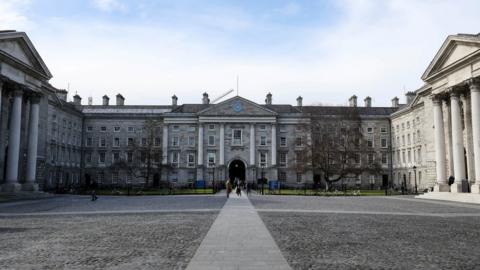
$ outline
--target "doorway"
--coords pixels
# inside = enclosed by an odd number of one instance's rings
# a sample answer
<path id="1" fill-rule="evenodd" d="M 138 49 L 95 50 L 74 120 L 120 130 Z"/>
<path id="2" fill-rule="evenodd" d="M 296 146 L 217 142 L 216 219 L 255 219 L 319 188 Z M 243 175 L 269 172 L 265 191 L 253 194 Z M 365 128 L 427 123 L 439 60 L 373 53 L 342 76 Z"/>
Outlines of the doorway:
<path id="1" fill-rule="evenodd" d="M 244 183 L 245 179 L 246 169 L 245 164 L 243 161 L 239 160 L 233 160 L 229 165 L 229 177 L 233 183 L 235 183 L 235 179 L 237 179 L 242 183 Z"/>

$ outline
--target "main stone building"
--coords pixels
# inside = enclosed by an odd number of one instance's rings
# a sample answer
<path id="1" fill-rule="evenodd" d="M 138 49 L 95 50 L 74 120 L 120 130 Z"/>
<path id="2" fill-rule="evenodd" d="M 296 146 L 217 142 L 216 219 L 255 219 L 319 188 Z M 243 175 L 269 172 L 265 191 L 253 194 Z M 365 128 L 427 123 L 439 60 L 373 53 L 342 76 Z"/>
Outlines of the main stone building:
<path id="1" fill-rule="evenodd" d="M 348 107 L 304 106 L 300 96 L 296 105 L 275 104 L 270 93 L 266 96 L 265 104 L 259 104 L 237 96 L 216 104 L 211 103 L 206 92 L 198 104 L 178 104 L 178 98 L 174 95 L 170 105 L 149 106 L 125 105 L 125 98 L 118 93 L 115 105 L 110 104 L 109 97 L 103 96 L 102 105 L 83 105 L 79 96 L 75 95 L 72 102 L 67 101 L 67 93 L 48 84 L 51 74 L 25 33 L 12 31 L 0 32 L 0 87 L 1 91 L 0 142 L 0 182 L 2 191 L 28 190 L 57 188 L 88 184 L 94 181 L 102 185 L 115 185 L 138 184 L 159 185 L 166 183 L 177 185 L 212 185 L 214 180 L 223 180 L 228 177 L 252 181 L 262 177 L 289 185 L 312 183 L 318 174 L 300 155 L 309 151 L 317 133 L 309 128 L 316 124 L 335 120 L 349 110 L 353 110 L 368 146 L 366 150 L 359 151 L 355 166 L 377 162 L 380 168 L 374 172 L 365 170 L 345 177 L 347 185 L 378 187 L 384 184 L 413 187 L 414 183 L 420 188 L 430 187 L 438 181 L 440 190 L 444 190 L 447 166 L 441 164 L 441 156 L 450 160 L 447 154 L 435 150 L 431 134 L 439 135 L 431 130 L 434 121 L 432 115 L 443 90 L 434 90 L 426 79 L 427 84 L 418 90 L 407 94 L 407 104 L 399 104 L 398 99 L 392 99 L 392 107 L 373 107 L 368 96 L 364 106 L 357 106 L 357 96 L 352 96 Z M 474 92 L 477 82 L 471 78 L 477 76 L 480 47 L 480 37 L 476 35 L 459 35 L 450 37 L 447 41 L 453 47 L 446 52 L 470 65 L 471 77 L 453 79 L 460 85 L 471 85 Z M 455 117 L 452 131 L 458 132 L 458 112 L 462 113 L 467 129 L 472 129 L 471 121 L 480 121 L 468 111 L 463 115 L 471 95 L 465 95 L 462 110 L 452 106 Z M 467 130 L 463 138 L 468 147 L 467 156 L 474 156 L 473 145 L 476 137 Z M 468 170 L 473 171 L 480 166 L 470 158 Z M 452 170 L 460 184 L 467 177 Z M 457 133 L 453 141 L 458 149 L 460 140 Z M 438 72 L 440 64 L 426 72 Z M 465 41 L 465 48 L 454 50 Z M 455 148 L 453 156 L 459 156 L 459 150 Z M 447 55 L 435 57 L 446 61 Z M 441 76 L 449 71 L 441 71 Z M 443 139 L 435 137 L 436 142 Z"/>

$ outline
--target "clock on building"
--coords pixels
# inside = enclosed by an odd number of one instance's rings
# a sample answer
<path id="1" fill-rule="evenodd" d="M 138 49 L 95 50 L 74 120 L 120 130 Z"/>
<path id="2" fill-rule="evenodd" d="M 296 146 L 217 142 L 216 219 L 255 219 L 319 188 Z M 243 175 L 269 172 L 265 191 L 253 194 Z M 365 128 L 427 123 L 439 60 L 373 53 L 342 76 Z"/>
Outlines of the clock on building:
<path id="1" fill-rule="evenodd" d="M 234 111 L 237 112 L 241 112 L 243 108 L 242 107 L 242 103 L 238 101 L 237 101 L 233 103 L 232 106 Z"/>

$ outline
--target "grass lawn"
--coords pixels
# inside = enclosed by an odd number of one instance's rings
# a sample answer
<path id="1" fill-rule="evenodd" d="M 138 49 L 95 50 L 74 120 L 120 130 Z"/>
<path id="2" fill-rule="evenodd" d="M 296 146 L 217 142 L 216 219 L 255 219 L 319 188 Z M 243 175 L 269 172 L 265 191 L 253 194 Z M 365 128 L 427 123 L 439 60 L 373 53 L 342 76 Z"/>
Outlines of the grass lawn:
<path id="1" fill-rule="evenodd" d="M 308 190 L 300 189 L 281 189 L 280 191 L 276 190 L 273 193 L 265 189 L 265 194 L 278 195 L 295 195 L 318 196 L 385 196 L 385 190 L 349 190 L 345 192 L 340 191 L 334 192 L 326 192 L 323 190 L 318 190 L 316 191 L 312 189 L 306 189 Z M 395 192 L 388 195 L 398 195 L 402 193 L 395 193 Z"/>

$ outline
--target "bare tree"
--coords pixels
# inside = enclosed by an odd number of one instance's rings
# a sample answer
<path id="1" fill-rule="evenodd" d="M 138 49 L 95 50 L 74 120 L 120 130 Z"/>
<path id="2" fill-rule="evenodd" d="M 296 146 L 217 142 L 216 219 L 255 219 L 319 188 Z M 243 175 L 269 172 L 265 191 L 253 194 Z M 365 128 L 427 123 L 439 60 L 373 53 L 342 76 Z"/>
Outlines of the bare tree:
<path id="1" fill-rule="evenodd" d="M 306 132 L 311 131 L 311 140 L 305 140 L 308 150 L 297 153 L 296 169 L 304 164 L 308 164 L 316 175 L 321 177 L 314 177 L 315 185 L 318 185 L 321 180 L 325 181 L 327 190 L 330 190 L 334 183 L 352 176 L 357 176 L 364 172 L 377 173 L 382 170 L 380 164 L 375 156 L 375 152 L 373 146 L 369 142 L 364 134 L 362 127 L 362 120 L 356 108 L 343 108 L 343 110 L 338 112 L 334 115 L 313 116 L 311 124 L 303 126 Z"/>
<path id="2" fill-rule="evenodd" d="M 151 177 L 156 173 L 160 174 L 164 166 L 162 164 L 162 142 L 161 137 L 157 135 L 161 133 L 161 122 L 153 119 L 147 119 L 144 123 L 141 134 L 143 135 L 139 138 L 132 138 L 128 142 L 127 148 L 128 148 L 126 156 L 112 163 L 109 170 L 116 171 L 123 170 L 133 177 L 138 178 L 143 178 L 146 187 L 148 188 Z"/>

